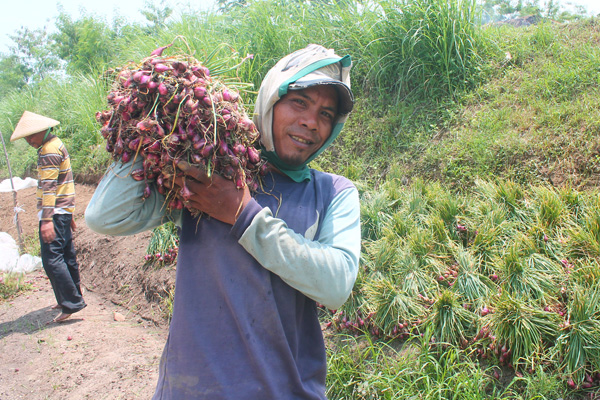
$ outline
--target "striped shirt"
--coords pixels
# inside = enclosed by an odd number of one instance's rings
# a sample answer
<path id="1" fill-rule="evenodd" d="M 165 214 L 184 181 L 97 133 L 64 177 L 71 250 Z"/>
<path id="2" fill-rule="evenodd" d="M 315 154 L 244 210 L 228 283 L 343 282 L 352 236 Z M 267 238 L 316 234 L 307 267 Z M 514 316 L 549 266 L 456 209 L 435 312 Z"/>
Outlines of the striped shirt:
<path id="1" fill-rule="evenodd" d="M 37 207 L 41 214 L 40 220 L 44 221 L 51 221 L 55 213 L 64 213 L 73 214 L 75 207 L 75 190 L 69 155 L 67 149 L 58 137 L 51 137 L 51 139 L 44 143 L 38 150 L 38 177 L 37 200 Z"/>

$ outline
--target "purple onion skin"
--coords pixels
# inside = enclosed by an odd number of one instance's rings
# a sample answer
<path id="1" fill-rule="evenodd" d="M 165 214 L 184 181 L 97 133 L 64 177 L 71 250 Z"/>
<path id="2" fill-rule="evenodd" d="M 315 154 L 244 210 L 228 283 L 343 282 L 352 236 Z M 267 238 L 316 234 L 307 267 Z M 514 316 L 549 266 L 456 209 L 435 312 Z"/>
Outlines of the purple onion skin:
<path id="1" fill-rule="evenodd" d="M 137 170 L 133 170 L 131 174 L 134 180 L 139 181 L 145 180 L 144 179 L 144 174 L 145 174 L 143 169 L 135 169 Z"/>
<path id="2" fill-rule="evenodd" d="M 155 72 L 159 73 L 163 73 L 169 71 L 171 71 L 173 68 L 162 63 L 157 63 L 159 64 L 155 64 L 154 67 Z"/>
<path id="3" fill-rule="evenodd" d="M 157 140 L 146 148 L 147 151 L 153 153 L 160 153 L 161 149 L 161 145 L 160 141 Z"/>
<path id="4" fill-rule="evenodd" d="M 246 150 L 248 156 L 248 160 L 253 164 L 258 164 L 260 161 L 260 155 L 258 151 L 258 150 L 253 147 L 248 147 Z"/>
<path id="5" fill-rule="evenodd" d="M 158 91 L 160 95 L 164 96 L 168 95 L 168 89 L 165 84 L 161 82 L 158 86 Z"/>
<path id="6" fill-rule="evenodd" d="M 227 144 L 224 140 L 220 140 L 219 143 L 219 154 L 222 156 L 227 155 L 229 151 L 228 145 Z"/>
<path id="7" fill-rule="evenodd" d="M 148 82 L 148 84 L 147 86 L 150 93 L 154 93 L 157 89 L 159 84 L 158 82 L 151 80 L 153 81 Z"/>
<path id="8" fill-rule="evenodd" d="M 233 147 L 233 153 L 237 156 L 241 156 L 245 155 L 246 151 L 246 147 L 240 143 L 236 143 Z"/>
<path id="9" fill-rule="evenodd" d="M 204 158 L 202 158 L 199 154 L 195 154 L 195 153 L 191 155 L 191 159 L 193 164 L 203 164 Z"/>
<path id="10" fill-rule="evenodd" d="M 131 153 L 127 151 L 124 151 L 121 156 L 122 162 L 124 163 L 128 163 L 131 159 Z"/>
<path id="11" fill-rule="evenodd" d="M 192 147 L 196 150 L 199 150 L 205 147 L 206 145 L 206 140 L 204 139 L 200 139 L 200 140 L 193 142 L 193 143 Z"/>
<path id="12" fill-rule="evenodd" d="M 212 144 L 208 144 L 200 150 L 200 155 L 205 158 L 209 157 L 211 154 L 214 147 Z"/>
<path id="13" fill-rule="evenodd" d="M 180 192 L 181 197 L 185 200 L 187 200 L 191 198 L 193 194 L 192 193 L 189 189 L 185 183 L 181 189 Z"/>
<path id="14" fill-rule="evenodd" d="M 130 150 L 137 151 L 138 148 L 141 140 L 140 137 L 137 137 L 129 142 L 128 147 Z"/>
<path id="15" fill-rule="evenodd" d="M 160 47 L 154 50 L 150 55 L 151 56 L 162 56 L 163 51 L 168 48 L 172 46 L 172 44 L 168 44 L 168 45 Z"/>
<path id="16" fill-rule="evenodd" d="M 201 100 L 205 97 L 207 93 L 206 88 L 205 88 L 201 86 L 198 86 L 194 88 L 194 95 L 196 98 Z"/>

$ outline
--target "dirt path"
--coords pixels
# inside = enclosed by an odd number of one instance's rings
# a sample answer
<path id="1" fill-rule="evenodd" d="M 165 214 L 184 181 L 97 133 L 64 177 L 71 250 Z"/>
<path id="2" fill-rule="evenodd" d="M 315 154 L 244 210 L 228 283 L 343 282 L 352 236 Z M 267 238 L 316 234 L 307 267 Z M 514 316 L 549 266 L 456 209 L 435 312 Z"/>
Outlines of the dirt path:
<path id="1" fill-rule="evenodd" d="M 12 400 L 151 399 L 158 375 L 158 364 L 167 333 L 167 324 L 164 317 L 164 308 L 161 302 L 173 281 L 174 269 L 154 270 L 142 269 L 145 251 L 149 238 L 149 233 L 123 238 L 115 238 L 97 234 L 86 227 L 83 213 L 95 187 L 86 185 L 76 185 L 76 218 L 78 227 L 74 237 L 88 307 L 61 324 L 50 322 L 60 311 L 51 309 L 55 302 L 53 292 L 43 270 L 31 273 L 26 278 L 33 286 L 33 290 L 9 301 L 0 301 L 0 400 Z M 24 210 L 19 217 L 25 240 L 37 241 L 37 223 L 35 189 L 18 190 L 18 203 Z M 16 239 L 12 193 L 0 193 L 0 231 L 7 232 Z M 115 313 L 124 316 L 124 321 L 115 320 Z"/>
<path id="2" fill-rule="evenodd" d="M 148 399 L 152 396 L 157 377 L 159 359 L 166 337 L 166 329 L 157 327 L 123 308 L 105 300 L 95 292 L 85 291 L 85 297 L 88 307 L 75 315 L 68 321 L 60 324 L 50 322 L 59 312 L 50 308 L 56 303 L 48 281 L 43 273 L 35 272 L 27 276 L 34 289 L 10 301 L 0 303 L 0 400 L 23 400 L 52 399 L 60 400 L 101 399 Z"/>

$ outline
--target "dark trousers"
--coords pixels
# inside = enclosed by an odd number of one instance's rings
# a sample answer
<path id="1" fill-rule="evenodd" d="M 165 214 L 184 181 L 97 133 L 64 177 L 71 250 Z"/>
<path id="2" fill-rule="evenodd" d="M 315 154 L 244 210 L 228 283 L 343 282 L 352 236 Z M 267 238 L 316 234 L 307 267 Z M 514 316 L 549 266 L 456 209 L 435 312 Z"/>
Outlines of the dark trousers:
<path id="1" fill-rule="evenodd" d="M 40 239 L 42 264 L 51 284 L 58 304 L 62 307 L 62 312 L 69 314 L 82 310 L 86 305 L 83 299 L 80 284 L 79 266 L 76 260 L 76 255 L 73 243 L 71 226 L 72 214 L 54 214 L 53 220 L 56 237 L 51 243 L 44 243 L 41 234 L 41 221 L 39 235 Z"/>

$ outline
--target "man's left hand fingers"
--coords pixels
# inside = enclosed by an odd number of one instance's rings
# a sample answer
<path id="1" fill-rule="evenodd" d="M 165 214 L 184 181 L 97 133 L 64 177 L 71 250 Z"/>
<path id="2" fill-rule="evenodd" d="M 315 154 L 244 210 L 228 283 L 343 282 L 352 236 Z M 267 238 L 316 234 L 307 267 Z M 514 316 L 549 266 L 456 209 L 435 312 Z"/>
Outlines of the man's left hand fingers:
<path id="1" fill-rule="evenodd" d="M 188 163 L 184 161 L 177 162 L 177 167 L 186 175 L 202 183 L 209 183 L 210 179 L 204 170 L 197 167 L 193 166 Z"/>

